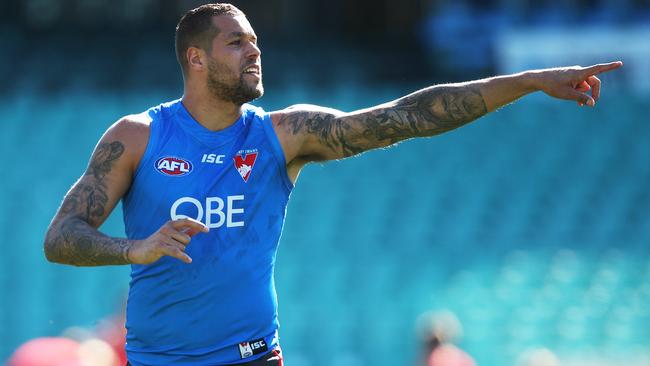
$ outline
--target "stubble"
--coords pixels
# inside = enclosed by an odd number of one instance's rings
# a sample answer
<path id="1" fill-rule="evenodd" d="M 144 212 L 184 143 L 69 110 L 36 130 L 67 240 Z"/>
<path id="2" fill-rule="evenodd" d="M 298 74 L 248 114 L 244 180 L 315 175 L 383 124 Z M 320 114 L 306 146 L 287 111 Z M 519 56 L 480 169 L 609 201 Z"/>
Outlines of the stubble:
<path id="1" fill-rule="evenodd" d="M 208 75 L 207 84 L 208 88 L 214 97 L 239 105 L 250 102 L 262 96 L 264 92 L 262 81 L 253 86 L 246 82 L 244 74 L 240 73 L 238 77 L 231 72 L 227 66 L 211 59 L 208 64 Z"/>

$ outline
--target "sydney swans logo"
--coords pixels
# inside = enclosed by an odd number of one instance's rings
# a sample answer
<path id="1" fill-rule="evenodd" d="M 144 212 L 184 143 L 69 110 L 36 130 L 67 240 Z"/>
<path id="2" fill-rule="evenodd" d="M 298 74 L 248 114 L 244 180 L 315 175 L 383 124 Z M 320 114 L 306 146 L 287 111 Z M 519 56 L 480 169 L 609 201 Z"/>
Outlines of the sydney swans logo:
<path id="1" fill-rule="evenodd" d="M 247 182 L 251 174 L 258 155 L 257 148 L 252 150 L 242 150 L 237 153 L 233 158 L 234 163 L 235 167 L 242 178 L 245 182 Z"/>

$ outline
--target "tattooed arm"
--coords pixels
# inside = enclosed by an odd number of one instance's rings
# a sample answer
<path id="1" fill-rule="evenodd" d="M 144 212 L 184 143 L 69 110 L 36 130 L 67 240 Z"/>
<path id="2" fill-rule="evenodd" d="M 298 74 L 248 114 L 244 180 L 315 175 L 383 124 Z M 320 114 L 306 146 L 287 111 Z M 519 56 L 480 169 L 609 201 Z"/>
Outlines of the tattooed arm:
<path id="1" fill-rule="evenodd" d="M 460 127 L 529 93 L 540 90 L 553 97 L 574 100 L 581 104 L 594 105 L 599 96 L 600 82 L 595 74 L 621 67 L 621 62 L 584 67 L 574 67 L 538 70 L 462 83 L 434 86 L 420 90 L 391 102 L 370 108 L 349 113 L 315 106 L 299 105 L 272 113 L 273 124 L 284 150 L 289 174 L 294 181 L 302 165 L 310 161 L 339 159 L 355 155 L 370 149 L 384 147 L 409 138 L 432 136 Z M 585 94 L 592 89 L 592 96 Z"/>
<path id="2" fill-rule="evenodd" d="M 129 263 L 128 254 L 131 243 L 125 239 L 108 237 L 96 229 L 104 222 L 119 200 L 129 188 L 133 172 L 143 148 L 137 147 L 138 140 L 145 139 L 141 146 L 146 146 L 148 135 L 148 127 L 127 119 L 123 119 L 114 124 L 105 134 L 97 145 L 84 174 L 73 186 L 66 195 L 47 232 L 44 245 L 46 257 L 50 261 L 81 266 L 120 264 Z"/>
<path id="3" fill-rule="evenodd" d="M 114 265 L 131 263 L 148 264 L 156 261 L 165 255 L 175 257 L 187 263 L 191 262 L 191 258 L 183 251 L 195 233 L 208 231 L 204 224 L 189 219 L 169 221 L 148 238 L 143 240 L 130 240 L 106 236 L 97 230 L 106 219 L 117 203 L 130 187 L 133 174 L 146 148 L 149 134 L 149 126 L 143 121 L 138 121 L 135 116 L 118 121 L 106 132 L 96 147 L 85 172 L 66 195 L 47 232 L 44 243 L 45 255 L 49 261 L 80 266 Z"/>

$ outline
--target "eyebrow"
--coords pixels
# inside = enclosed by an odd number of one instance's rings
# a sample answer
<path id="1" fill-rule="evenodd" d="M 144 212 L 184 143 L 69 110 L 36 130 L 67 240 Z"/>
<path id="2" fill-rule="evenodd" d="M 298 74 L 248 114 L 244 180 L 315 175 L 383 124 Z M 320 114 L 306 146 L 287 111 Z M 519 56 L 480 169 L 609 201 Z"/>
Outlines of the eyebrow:
<path id="1" fill-rule="evenodd" d="M 256 35 L 252 33 L 238 32 L 232 32 L 227 35 L 227 38 L 233 38 L 237 37 L 248 36 L 254 39 L 257 39 Z"/>

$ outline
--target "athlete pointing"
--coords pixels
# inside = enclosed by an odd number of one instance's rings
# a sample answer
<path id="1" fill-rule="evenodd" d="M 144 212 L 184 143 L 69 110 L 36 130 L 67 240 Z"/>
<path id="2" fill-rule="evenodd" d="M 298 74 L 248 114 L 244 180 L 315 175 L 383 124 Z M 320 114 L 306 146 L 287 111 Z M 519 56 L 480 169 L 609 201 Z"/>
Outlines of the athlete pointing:
<path id="1" fill-rule="evenodd" d="M 183 98 L 156 106 L 141 114 L 125 116 L 108 129 L 97 145 L 84 175 L 71 187 L 48 230 L 44 244 L 46 257 L 51 261 L 80 266 L 132 264 L 132 274 L 127 309 L 127 354 L 131 365 L 282 365 L 278 340 L 277 304 L 273 276 L 275 256 L 290 192 L 302 167 L 309 162 L 339 159 L 415 137 L 432 136 L 461 126 L 529 93 L 540 90 L 553 97 L 577 101 L 581 105 L 594 106 L 600 94 L 600 81 L 595 75 L 621 67 L 620 62 L 589 66 L 538 70 L 463 83 L 428 87 L 388 103 L 350 113 L 309 105 L 299 105 L 268 113 L 247 103 L 263 95 L 261 60 L 256 35 L 243 13 L 230 4 L 208 4 L 187 12 L 180 20 L 176 30 L 176 52 L 185 79 Z M 127 239 L 109 237 L 96 230 L 122 199 Z"/>

